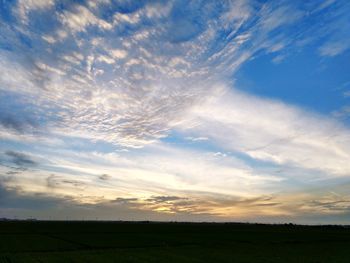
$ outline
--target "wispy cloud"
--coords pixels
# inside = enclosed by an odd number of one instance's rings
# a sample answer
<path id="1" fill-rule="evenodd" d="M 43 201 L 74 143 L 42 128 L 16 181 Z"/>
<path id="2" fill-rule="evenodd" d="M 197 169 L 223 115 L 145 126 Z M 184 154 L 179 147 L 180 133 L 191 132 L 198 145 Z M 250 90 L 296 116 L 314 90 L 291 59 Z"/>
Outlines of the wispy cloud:
<path id="1" fill-rule="evenodd" d="M 342 53 L 349 48 L 350 48 L 350 43 L 347 43 L 343 41 L 341 42 L 332 42 L 328 43 L 321 47 L 320 47 L 319 51 L 322 56 L 334 56 L 338 55 Z"/>
<path id="2" fill-rule="evenodd" d="M 275 101 L 255 97 L 231 90 L 224 93 L 193 109 L 193 120 L 197 125 L 191 128 L 196 132 L 220 143 L 226 150 L 242 152 L 252 158 L 275 163 L 279 165 L 286 164 L 322 171 L 330 174 L 347 176 L 350 172 L 349 159 L 349 133 L 347 128 L 334 121 L 315 114 L 311 114 L 291 106 Z"/>

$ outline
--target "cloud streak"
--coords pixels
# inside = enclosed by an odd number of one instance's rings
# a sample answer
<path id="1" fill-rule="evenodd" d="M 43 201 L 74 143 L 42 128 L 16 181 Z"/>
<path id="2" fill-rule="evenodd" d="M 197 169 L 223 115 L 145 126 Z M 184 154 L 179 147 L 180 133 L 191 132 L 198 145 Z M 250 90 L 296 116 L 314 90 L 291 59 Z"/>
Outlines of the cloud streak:
<path id="1" fill-rule="evenodd" d="M 258 98 L 235 91 L 228 91 L 193 109 L 193 121 L 197 124 L 193 129 L 195 133 L 220 143 L 227 151 L 237 151 L 256 159 L 275 163 L 279 165 L 289 164 L 308 169 L 313 169 L 335 175 L 349 176 L 350 171 L 349 162 L 350 158 L 349 131 L 342 124 L 315 114 L 309 114 L 302 110 L 271 100 Z"/>

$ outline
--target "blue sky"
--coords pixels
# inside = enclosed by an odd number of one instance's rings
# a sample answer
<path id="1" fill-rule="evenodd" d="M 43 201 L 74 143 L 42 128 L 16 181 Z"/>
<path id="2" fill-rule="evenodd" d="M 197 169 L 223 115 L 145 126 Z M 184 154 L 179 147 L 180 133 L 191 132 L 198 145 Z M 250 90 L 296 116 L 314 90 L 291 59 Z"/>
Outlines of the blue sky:
<path id="1" fill-rule="evenodd" d="M 141 220 L 232 221 L 318 223 L 349 223 L 350 207 L 350 45 L 350 4 L 345 0 L 303 1 L 127 1 L 107 0 L 91 1 L 27 0 L 10 1 L 2 0 L 0 7 L 0 172 L 0 217 L 76 219 L 87 218 Z"/>

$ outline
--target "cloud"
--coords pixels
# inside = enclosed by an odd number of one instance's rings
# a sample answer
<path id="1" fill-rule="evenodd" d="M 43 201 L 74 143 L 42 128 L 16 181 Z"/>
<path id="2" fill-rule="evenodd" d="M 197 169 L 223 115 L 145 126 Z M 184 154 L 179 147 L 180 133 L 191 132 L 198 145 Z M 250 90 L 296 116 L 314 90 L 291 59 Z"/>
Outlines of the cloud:
<path id="1" fill-rule="evenodd" d="M 303 213 L 310 215 L 322 214 L 324 210 L 313 204 L 313 200 L 319 200 L 324 190 L 314 193 L 310 190 L 307 194 L 300 192 L 293 192 L 289 186 L 285 190 L 279 181 L 277 185 L 269 184 L 267 178 L 262 178 L 262 186 L 258 184 L 259 175 L 240 174 L 231 167 L 222 167 L 228 164 L 220 159 L 210 159 L 205 158 L 202 163 L 197 161 L 199 156 L 185 155 L 183 150 L 174 150 L 179 154 L 178 161 L 169 153 L 175 151 L 170 148 L 165 160 L 165 151 L 161 152 L 157 151 L 158 156 L 143 158 L 133 156 L 130 160 L 110 154 L 104 156 L 100 154 L 90 155 L 86 153 L 85 162 L 74 157 L 76 164 L 69 165 L 73 169 L 68 174 L 61 174 L 57 176 L 42 176 L 38 173 L 28 172 L 6 183 L 12 189 L 21 186 L 21 196 L 31 196 L 34 187 L 36 195 L 53 197 L 57 199 L 70 200 L 65 209 L 65 215 L 74 214 L 78 216 L 78 211 L 83 212 L 80 216 L 86 213 L 81 211 L 82 206 L 85 210 L 99 212 L 99 217 L 103 218 L 114 208 L 110 205 L 117 204 L 116 212 L 124 213 L 127 219 L 131 209 L 133 217 L 146 219 L 153 218 L 168 220 L 167 215 L 178 215 L 177 219 L 189 220 L 193 218 L 204 220 L 213 217 L 217 220 L 261 220 L 269 220 L 275 222 L 298 220 Z M 86 183 L 102 170 L 113 172 L 116 176 L 108 180 L 107 186 L 95 182 Z M 305 183 L 305 178 L 311 175 L 302 170 L 300 181 Z M 54 162 L 53 167 L 69 167 L 58 161 Z M 181 168 L 187 169 L 194 174 L 181 174 Z M 334 209 L 326 213 L 338 214 L 343 211 Z M 271 189 L 279 189 L 279 193 L 271 194 Z M 310 186 L 317 187 L 317 182 L 310 182 Z M 216 167 L 211 165 L 214 160 L 218 162 Z M 331 190 L 341 193 L 341 189 L 336 188 Z M 63 160 L 67 163 L 69 159 L 67 155 Z M 41 184 L 50 188 L 49 192 L 45 187 L 41 188 Z M 260 186 L 268 187 L 261 191 Z M 77 181 L 85 184 L 75 185 Z M 197 168 L 205 165 L 201 171 Z M 223 173 L 227 168 L 227 177 Z M 158 214 L 149 217 L 150 213 Z M 119 168 L 115 166 L 115 162 L 119 164 Z M 78 170 L 80 166 L 86 169 Z M 192 175 L 198 174 L 197 179 Z M 215 174 L 215 179 L 210 175 Z M 225 186 L 220 182 L 225 181 Z M 230 159 L 227 155 L 224 159 Z M 347 188 L 344 184 L 345 193 Z M 48 173 L 43 171 L 43 175 Z M 159 156 L 163 156 L 162 160 Z M 280 176 L 284 176 L 283 172 Z M 297 176 L 294 180 L 298 180 Z"/>
<path id="2" fill-rule="evenodd" d="M 325 1 L 324 6 L 320 5 L 321 9 L 326 7 L 332 10 L 326 13 L 328 14 L 327 21 L 327 25 L 323 30 L 319 32 L 320 37 L 324 37 L 326 39 L 322 45 L 318 49 L 320 55 L 330 57 L 338 56 L 346 51 L 350 48 L 350 33 L 347 29 L 350 25 L 350 21 L 347 16 L 348 10 L 346 1 Z"/>
<path id="3" fill-rule="evenodd" d="M 120 156 L 116 153 L 103 154 L 99 153 L 78 153 L 53 150 L 40 151 L 50 162 L 41 165 L 40 170 L 23 172 L 20 176 L 16 174 L 12 186 L 21 186 L 24 192 L 34 191 L 44 194 L 49 193 L 58 196 L 69 196 L 78 202 L 94 204 L 98 203 L 102 200 L 111 201 L 119 197 L 126 198 L 139 198 L 138 204 L 148 211 L 153 211 L 164 206 L 174 211 L 175 207 L 178 211 L 190 210 L 196 208 L 196 213 L 212 213 L 210 205 L 200 206 L 206 202 L 205 193 L 209 193 L 213 196 L 224 195 L 228 198 L 233 197 L 249 198 L 253 195 L 261 193 L 268 193 L 265 187 L 275 187 L 280 184 L 281 179 L 267 174 L 266 172 L 252 169 L 241 161 L 231 156 L 218 157 L 212 154 L 165 145 L 147 146 L 142 152 L 134 153 L 128 156 Z M 106 183 L 99 178 L 101 171 L 114 175 Z M 55 173 L 55 175 L 46 176 L 50 173 Z"/>
<path id="4" fill-rule="evenodd" d="M 0 182 L 0 206 L 3 211 L 10 210 L 14 211 L 20 209 L 34 212 L 39 211 L 43 209 L 50 209 L 58 208 L 58 206 L 70 203 L 72 201 L 68 198 L 64 198 L 60 197 L 58 198 L 47 195 L 32 193 L 28 193 L 24 192 L 19 188 L 8 187 Z"/>
<path id="5" fill-rule="evenodd" d="M 285 56 L 283 55 L 279 55 L 275 57 L 272 59 L 272 62 L 276 64 L 279 64 L 284 61 L 282 60 L 285 60 Z"/>
<path id="6" fill-rule="evenodd" d="M 348 199 L 345 199 L 341 200 L 313 200 L 305 204 L 307 205 L 325 212 L 349 212 L 350 210 L 350 200 Z"/>
<path id="7" fill-rule="evenodd" d="M 350 106 L 346 105 L 342 107 L 338 110 L 332 112 L 332 115 L 336 117 L 341 119 L 342 118 L 347 118 L 350 114 Z"/>
<path id="8" fill-rule="evenodd" d="M 317 9 L 317 11 L 319 11 L 328 7 L 333 4 L 334 4 L 335 0 L 325 0 L 327 1 L 323 1 L 319 6 Z"/>
<path id="9" fill-rule="evenodd" d="M 103 174 L 98 177 L 100 180 L 107 180 L 111 179 L 111 176 L 107 174 Z"/>
<path id="10" fill-rule="evenodd" d="M 111 24 L 95 16 L 89 9 L 84 6 L 80 5 L 75 5 L 72 9 L 71 11 L 65 11 L 59 15 L 59 19 L 63 26 L 67 27 L 68 28 L 74 33 L 76 32 L 85 31 L 87 26 L 96 26 L 101 29 L 104 30 L 109 30 L 113 27 L 112 26 Z"/>
<path id="11" fill-rule="evenodd" d="M 134 198 L 116 198 L 116 202 L 108 202 L 102 201 L 98 203 L 90 204 L 81 204 L 74 199 L 68 196 L 62 197 L 56 197 L 51 194 L 39 194 L 31 192 L 24 192 L 19 188 L 9 187 L 2 183 L 0 185 L 0 217 L 7 217 L 25 218 L 32 217 L 40 219 L 83 220 L 83 219 L 120 220 L 143 220 L 182 221 L 234 221 L 238 219 L 250 222 L 273 222 L 277 223 L 284 222 L 307 223 L 315 224 L 315 222 L 327 224 L 332 223 L 340 223 L 345 224 L 349 215 L 346 208 L 347 205 L 340 200 L 331 204 L 332 208 L 332 212 L 325 208 L 320 208 L 318 204 L 312 204 L 312 200 L 300 200 L 300 205 L 290 206 L 294 213 L 289 213 L 283 212 L 283 203 L 277 204 L 272 202 L 277 202 L 278 198 L 264 196 L 243 200 L 226 199 L 218 196 L 214 199 L 200 200 L 187 200 L 186 203 L 168 204 L 172 207 L 160 208 L 153 207 L 153 211 L 138 199 Z M 276 207 L 275 213 L 265 214 L 269 207 Z M 327 201 L 322 200 L 322 207 L 328 207 Z M 334 204 L 337 203 L 338 208 L 333 209 Z M 286 199 L 284 202 L 289 203 Z"/>
<path id="12" fill-rule="evenodd" d="M 146 201 L 157 203 L 164 203 L 182 200 L 187 200 L 187 198 L 180 197 L 176 196 L 153 196 L 150 198 L 146 199 Z"/>
<path id="13" fill-rule="evenodd" d="M 266 49 L 266 41 L 269 40 L 269 48 L 275 50 L 278 43 L 286 43 L 279 38 L 277 44 L 271 31 L 282 26 L 288 26 L 297 22 L 300 16 L 299 11 L 286 4 L 276 9 L 272 4 L 264 6 L 257 24 L 249 24 L 240 31 L 236 31 L 256 12 L 249 1 L 240 1 L 223 6 L 227 9 L 217 11 L 211 3 L 191 3 L 187 10 L 183 10 L 181 2 L 159 3 L 145 3 L 126 13 L 115 10 L 106 2 L 97 7 L 81 4 L 65 5 L 62 10 L 56 10 L 58 23 L 53 23 L 44 35 L 30 34 L 30 41 L 39 48 L 33 53 L 29 48 L 24 46 L 19 53 L 24 55 L 14 59 L 15 54 L 8 52 L 0 54 L 3 59 L 1 82 L 6 89 L 30 97 L 35 103 L 34 110 L 42 110 L 40 118 L 45 120 L 49 119 L 52 133 L 64 136 L 87 138 L 94 141 L 103 141 L 126 147 L 139 148 L 168 136 L 168 134 L 187 118 L 188 110 L 206 97 L 215 96 L 216 89 L 214 80 L 231 75 L 245 62 L 260 50 Z M 226 36 L 223 40 L 220 32 L 221 23 L 227 23 Z M 277 14 L 273 21 L 267 20 L 273 12 Z M 231 40 L 237 44 L 231 45 Z M 20 43 L 22 39 L 15 39 Z M 116 17 L 120 18 L 116 23 Z"/>
<path id="14" fill-rule="evenodd" d="M 347 176 L 350 171 L 349 161 L 350 155 L 349 133 L 347 128 L 341 124 L 331 119 L 309 113 L 286 104 L 245 94 L 238 91 L 229 90 L 216 98 L 210 98 L 208 102 L 193 108 L 193 118 L 191 122 L 197 123 L 193 128 L 193 133 L 197 133 L 219 143 L 224 149 L 243 153 L 254 159 L 270 162 L 280 165 L 288 164 L 307 169 L 313 169 L 337 176 Z M 187 134 L 185 126 L 183 132 Z"/>
<path id="15" fill-rule="evenodd" d="M 193 137 L 189 136 L 191 137 L 187 137 L 184 139 L 189 140 L 194 142 L 201 141 L 206 141 L 209 139 L 206 137 Z"/>
<path id="16" fill-rule="evenodd" d="M 223 13 L 221 18 L 223 21 L 225 26 L 229 27 L 231 23 L 235 25 L 233 26 L 240 27 L 247 19 L 249 19 L 253 12 L 252 7 L 249 2 L 250 1 L 243 0 L 239 0 L 241 1 L 230 1 L 228 5 L 229 5 L 227 11 Z M 237 26 L 237 22 L 238 22 L 238 26 Z"/>
<path id="17" fill-rule="evenodd" d="M 123 198 L 119 197 L 113 200 L 111 200 L 112 203 L 127 204 L 134 203 L 138 201 L 138 198 Z"/>
<path id="18" fill-rule="evenodd" d="M 155 211 L 147 210 L 142 206 L 138 205 L 136 198 L 117 198 L 111 202 L 102 201 L 98 203 L 82 205 L 73 198 L 68 196 L 62 197 L 56 197 L 51 194 L 41 194 L 30 192 L 24 192 L 19 188 L 9 187 L 1 183 L 0 186 L 0 216 L 3 217 L 19 218 L 24 219 L 28 217 L 42 219 L 52 219 L 52 218 L 64 220 L 71 219 L 78 220 L 87 219 L 122 220 L 151 220 L 164 220 L 168 221 L 174 219 L 174 217 L 170 217 L 165 213 L 160 213 Z M 197 220 L 211 217 L 207 215 L 191 215 L 187 214 L 181 215 L 177 219 L 184 220 Z"/>
<path id="19" fill-rule="evenodd" d="M 0 41 L 0 126 L 1 146 L 16 149 L 5 153 L 5 160 L 25 168 L 37 166 L 35 170 L 24 169 L 20 174 L 6 166 L 0 166 L 1 174 L 13 177 L 13 181 L 7 183 L 6 193 L 15 193 L 20 203 L 26 196 L 32 201 L 35 192 L 44 197 L 55 196 L 58 206 L 69 203 L 72 215 L 79 218 L 80 206 L 92 211 L 100 211 L 106 218 L 120 211 L 131 217 L 171 218 L 177 214 L 187 218 L 242 218 L 283 216 L 315 211 L 317 196 L 308 196 L 305 200 L 279 194 L 302 187 L 306 189 L 324 184 L 326 180 L 345 178 L 349 175 L 349 129 L 341 122 L 280 101 L 252 95 L 239 90 L 233 81 L 240 67 L 261 56 L 271 56 L 276 64 L 286 60 L 306 46 L 324 56 L 334 56 L 347 51 L 344 31 L 348 22 L 345 1 L 303 4 L 295 2 L 263 3 L 252 1 L 232 1 L 215 3 L 204 1 L 135 2 L 127 1 L 116 4 L 111 0 L 74 2 L 65 2 L 57 6 L 54 1 L 19 1 L 12 7 L 21 23 L 11 24 L 1 16 Z M 300 203 L 309 201 L 310 207 L 302 209 Z M 325 9 L 333 11 L 322 14 Z"/>
<path id="20" fill-rule="evenodd" d="M 60 188 L 60 187 L 64 188 L 71 187 L 76 188 L 80 188 L 84 189 L 86 184 L 82 181 L 75 180 L 71 179 L 66 179 L 60 176 L 59 176 L 52 174 L 46 178 L 48 188 Z"/>
<path id="21" fill-rule="evenodd" d="M 39 10 L 39 11 L 43 11 L 51 8 L 54 6 L 55 2 L 54 0 L 18 0 L 17 5 L 16 12 L 18 12 L 18 14 L 23 23 L 28 23 L 28 16 L 31 12 Z"/>
<path id="22" fill-rule="evenodd" d="M 343 41 L 341 42 L 334 42 L 328 43 L 319 48 L 320 55 L 323 56 L 327 56 L 331 57 L 336 56 L 342 53 L 349 48 L 350 48 L 350 42 L 348 43 L 347 43 Z"/>
<path id="23" fill-rule="evenodd" d="M 285 5 L 275 8 L 275 6 L 272 7 L 267 5 L 262 8 L 263 18 L 260 22 L 261 22 L 261 27 L 265 30 L 271 31 L 281 26 L 282 25 L 286 25 L 294 23 L 296 21 L 302 17 L 302 13 L 300 11 L 294 10 L 291 9 L 290 6 Z"/>
<path id="24" fill-rule="evenodd" d="M 12 175 L 16 175 L 21 173 L 18 171 L 9 171 L 7 172 L 6 173 L 6 174 L 11 176 Z"/>
<path id="25" fill-rule="evenodd" d="M 17 165 L 26 167 L 27 166 L 35 166 L 39 164 L 28 155 L 23 153 L 10 150 L 9 150 L 5 152 L 6 155 L 10 157 L 12 162 Z"/>
<path id="26" fill-rule="evenodd" d="M 118 59 L 122 59 L 126 57 L 128 53 L 127 51 L 120 49 L 112 49 L 110 52 L 113 58 Z"/>
<path id="27" fill-rule="evenodd" d="M 38 124 L 34 121 L 25 117 L 19 118 L 16 116 L 4 113 L 0 117 L 0 125 L 1 125 L 5 128 L 16 132 L 19 133 L 29 132 L 38 128 Z"/>

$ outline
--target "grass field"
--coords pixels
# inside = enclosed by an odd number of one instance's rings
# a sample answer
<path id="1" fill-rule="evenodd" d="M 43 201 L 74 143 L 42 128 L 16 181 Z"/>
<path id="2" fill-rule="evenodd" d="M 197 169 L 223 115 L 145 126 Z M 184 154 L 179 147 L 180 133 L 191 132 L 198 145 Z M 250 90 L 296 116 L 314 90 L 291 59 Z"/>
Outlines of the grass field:
<path id="1" fill-rule="evenodd" d="M 173 223 L 141 223 L 119 222 L 74 222 L 11 221 L 7 222 L 0 222 L 0 262 L 123 262 L 265 262 L 350 262 L 350 228 L 326 226 L 264 225 L 245 224 Z"/>

